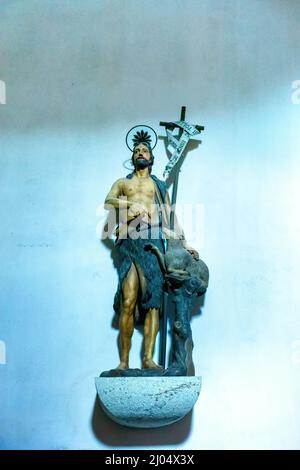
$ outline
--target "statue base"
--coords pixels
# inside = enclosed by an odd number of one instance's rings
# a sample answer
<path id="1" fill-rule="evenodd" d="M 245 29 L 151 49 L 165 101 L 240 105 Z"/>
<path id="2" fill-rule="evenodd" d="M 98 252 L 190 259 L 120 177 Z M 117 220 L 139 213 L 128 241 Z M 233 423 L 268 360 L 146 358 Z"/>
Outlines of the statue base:
<path id="1" fill-rule="evenodd" d="M 104 411 L 111 419 L 117 423 L 128 427 L 143 428 L 153 428 L 165 426 L 180 420 L 190 412 L 195 404 L 199 396 L 201 388 L 201 377 L 189 376 L 181 376 L 176 377 L 103 377 L 95 378 L 95 382 L 98 396 L 101 405 Z"/>

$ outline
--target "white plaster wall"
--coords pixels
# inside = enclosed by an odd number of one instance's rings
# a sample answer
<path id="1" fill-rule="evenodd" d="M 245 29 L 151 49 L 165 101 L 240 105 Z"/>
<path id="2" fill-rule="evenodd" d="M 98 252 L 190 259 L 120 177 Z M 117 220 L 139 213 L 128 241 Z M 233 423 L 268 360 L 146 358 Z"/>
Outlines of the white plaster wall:
<path id="1" fill-rule="evenodd" d="M 100 449 L 145 448 L 186 449 L 299 448 L 300 339 L 299 320 L 300 291 L 298 285 L 300 271 L 299 224 L 299 129 L 300 107 L 292 101 L 292 83 L 299 78 L 299 3 L 294 1 L 259 0 L 87 0 L 69 1 L 7 0 L 0 4 L 0 78 L 6 85 L 6 104 L 0 104 L 1 212 L 1 296 L 0 338 L 7 360 L 0 362 L 0 448 L 5 449 Z M 194 359 L 197 373 L 203 376 L 203 389 L 193 415 L 167 429 L 145 431 L 124 429 L 106 419 L 95 403 L 94 375 L 117 364 L 116 330 L 111 328 L 113 296 L 117 278 L 108 249 L 96 238 L 97 209 L 115 179 L 127 173 L 121 164 L 130 157 L 123 140 L 129 127 L 144 122 L 159 131 L 158 121 L 177 118 L 181 105 L 187 105 L 187 119 L 206 126 L 202 145 L 190 153 L 180 175 L 179 202 L 204 205 L 201 239 L 195 242 L 212 275 L 201 316 L 194 317 L 192 325 L 195 344 Z M 155 173 L 161 178 L 166 159 L 162 140 L 156 149 Z M 135 334 L 132 364 L 137 366 L 141 335 Z"/>

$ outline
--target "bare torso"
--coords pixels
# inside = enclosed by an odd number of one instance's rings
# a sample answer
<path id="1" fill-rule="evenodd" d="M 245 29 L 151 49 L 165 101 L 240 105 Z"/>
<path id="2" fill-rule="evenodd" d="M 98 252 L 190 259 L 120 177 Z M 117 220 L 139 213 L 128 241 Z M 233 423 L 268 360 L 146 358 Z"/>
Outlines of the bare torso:
<path id="1" fill-rule="evenodd" d="M 131 202 L 140 204 L 144 206 L 147 210 L 149 214 L 153 214 L 155 208 L 153 207 L 155 203 L 155 184 L 150 176 L 145 178 L 135 176 L 131 179 L 124 179 L 122 184 L 124 196 L 128 198 L 126 199 Z"/>
<path id="2" fill-rule="evenodd" d="M 139 216 L 138 212 L 145 210 L 141 220 L 148 220 L 153 225 L 158 223 L 158 212 L 155 206 L 155 184 L 150 176 L 144 177 L 139 177 L 135 175 L 130 179 L 126 178 L 119 179 L 113 186 L 106 199 L 106 203 L 116 207 L 117 203 L 120 210 L 121 222 L 129 221 Z M 120 201 L 124 201 L 123 205 Z"/>

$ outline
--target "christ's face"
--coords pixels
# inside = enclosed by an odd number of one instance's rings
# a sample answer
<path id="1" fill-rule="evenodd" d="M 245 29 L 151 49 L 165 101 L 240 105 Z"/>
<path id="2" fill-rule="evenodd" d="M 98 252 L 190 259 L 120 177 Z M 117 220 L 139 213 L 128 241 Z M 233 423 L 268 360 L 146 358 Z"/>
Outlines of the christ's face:
<path id="1" fill-rule="evenodd" d="M 136 162 L 139 160 L 145 160 L 150 161 L 151 159 L 150 151 L 149 150 L 147 146 L 143 144 L 139 144 L 134 148 L 133 155 L 134 161 Z"/>

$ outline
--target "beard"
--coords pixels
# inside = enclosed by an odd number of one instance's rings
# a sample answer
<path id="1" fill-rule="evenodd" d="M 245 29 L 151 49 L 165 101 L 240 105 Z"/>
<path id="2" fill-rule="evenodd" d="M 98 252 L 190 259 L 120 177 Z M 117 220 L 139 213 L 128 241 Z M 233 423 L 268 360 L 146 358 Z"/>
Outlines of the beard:
<path id="1" fill-rule="evenodd" d="M 136 170 L 140 170 L 145 168 L 150 167 L 153 165 L 153 159 L 148 160 L 143 158 L 140 158 L 134 161 L 134 166 Z"/>

